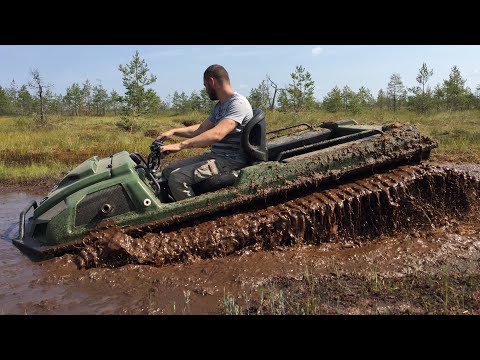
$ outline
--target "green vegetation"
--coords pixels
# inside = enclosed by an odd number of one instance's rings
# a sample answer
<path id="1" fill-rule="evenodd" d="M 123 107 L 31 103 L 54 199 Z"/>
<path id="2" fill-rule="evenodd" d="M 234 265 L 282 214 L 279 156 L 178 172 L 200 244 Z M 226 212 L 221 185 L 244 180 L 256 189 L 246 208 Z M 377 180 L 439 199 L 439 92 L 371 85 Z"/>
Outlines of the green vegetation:
<path id="1" fill-rule="evenodd" d="M 147 114 L 151 109 L 159 107 L 160 99 L 155 92 L 151 89 L 146 90 L 145 87 L 152 84 L 156 81 L 156 76 L 152 75 L 148 76 L 147 73 L 149 70 L 145 61 L 140 59 L 138 51 L 137 50 L 131 62 L 124 66 L 119 64 L 119 69 L 122 73 L 123 86 L 126 88 L 125 95 L 122 99 L 124 104 L 122 111 L 122 120 L 115 124 L 123 129 L 127 130 L 131 133 L 138 125 L 138 118 L 142 115 Z"/>
<path id="2" fill-rule="evenodd" d="M 296 112 L 300 111 L 313 109 L 315 107 L 314 92 L 314 83 L 309 72 L 305 72 L 305 69 L 301 66 L 296 66 L 295 72 L 290 74 L 292 82 L 288 87 L 280 92 L 278 101 L 280 105 L 280 109 L 285 111 L 288 110 L 292 110 Z"/>
<path id="3" fill-rule="evenodd" d="M 480 281 L 478 274 L 452 274 L 445 270 L 437 274 L 416 272 L 400 277 L 386 277 L 375 272 L 368 276 L 352 275 L 348 273 L 328 275 L 312 275 L 306 270 L 302 280 L 298 280 L 282 276 L 270 279 L 246 296 L 242 295 L 235 296 L 226 291 L 219 305 L 221 313 L 228 315 L 308 315 L 331 314 L 376 314 L 381 315 L 404 314 L 440 314 L 449 315 L 476 314 L 480 305 L 479 291 Z"/>
<path id="4" fill-rule="evenodd" d="M 25 116 L 0 117 L 0 136 L 3 140 L 0 144 L 0 182 L 7 182 L 34 183 L 45 180 L 59 180 L 71 169 L 94 155 L 105 157 L 122 150 L 126 150 L 146 155 L 154 136 L 158 135 L 160 131 L 175 126 L 182 126 L 182 121 L 185 117 L 174 116 L 159 118 L 142 118 L 138 120 L 139 130 L 129 134 L 115 126 L 120 117 L 50 117 L 48 127 L 36 126 L 34 120 Z M 192 113 L 191 121 L 202 121 L 198 114 Z M 195 151 L 191 151 L 181 155 L 190 157 Z M 180 155 L 174 154 L 169 160 L 170 162 Z"/>
<path id="5" fill-rule="evenodd" d="M 127 65 L 117 65 L 122 75 L 125 94 L 121 95 L 114 90 L 109 93 L 100 84 L 93 86 L 88 79 L 81 85 L 75 82 L 67 88 L 65 95 L 52 94 L 38 70 L 32 71 L 33 82 L 19 86 L 13 78 L 9 87 L 0 88 L 0 121 L 0 182 L 35 182 L 44 180 L 57 181 L 79 163 L 95 155 L 102 157 L 124 150 L 145 155 L 153 138 L 160 133 L 173 127 L 186 126 L 201 122 L 211 110 L 215 102 L 210 101 L 205 89 L 187 96 L 184 92 L 175 91 L 170 103 L 161 100 L 152 88 L 146 88 L 157 80 L 156 76 L 148 73 L 148 66 L 137 51 Z M 291 74 L 291 83 L 281 88 L 267 76 L 248 96 L 253 106 L 267 111 L 267 129 L 271 130 L 301 123 L 317 124 L 321 121 L 354 118 L 362 124 L 382 124 L 397 121 L 415 123 L 423 134 L 439 139 L 440 147 L 433 153 L 433 159 L 451 161 L 480 162 L 480 85 L 473 91 L 467 87 L 457 66 L 452 66 L 450 76 L 432 90 L 428 82 L 434 71 L 423 62 L 416 77 L 417 86 L 406 89 L 399 73 L 392 74 L 385 90 L 380 89 L 376 98 L 362 85 L 356 93 L 347 85 L 334 87 L 322 101 L 314 99 L 315 81 L 303 66 L 298 65 Z M 201 153 L 203 149 L 194 149 L 169 156 L 164 163 Z M 29 93 L 28 87 L 35 90 L 34 96 Z"/>
<path id="6" fill-rule="evenodd" d="M 50 116 L 48 126 L 38 126 L 30 116 L 0 117 L 0 136 L 3 140 L 0 144 L 0 182 L 17 182 L 28 183 L 46 180 L 59 180 L 71 169 L 94 155 L 105 157 L 123 150 L 139 153 L 146 157 L 150 145 L 156 135 L 170 128 L 199 123 L 207 116 L 202 112 L 191 112 L 183 115 L 177 114 L 143 117 L 138 119 L 138 129 L 132 133 L 126 132 L 116 126 L 121 116 L 94 117 L 90 116 L 71 117 L 67 116 Z M 329 113 L 321 110 L 299 113 L 290 113 L 274 111 L 267 111 L 267 129 L 271 130 L 302 123 L 318 124 L 323 121 L 353 118 L 362 124 L 383 124 L 397 121 L 414 123 L 424 135 L 431 136 L 439 141 L 440 147 L 432 152 L 432 159 L 443 161 L 480 162 L 480 110 L 449 112 L 441 112 L 433 114 L 417 114 L 405 109 L 395 112 L 373 109 L 354 116 L 346 112 Z M 166 157 L 165 163 L 202 153 L 204 149 L 191 149 Z"/>
<path id="7" fill-rule="evenodd" d="M 373 110 L 371 113 L 363 113 L 353 118 L 362 123 L 382 124 L 393 121 L 408 122 L 415 124 L 422 134 L 432 137 L 439 141 L 439 148 L 432 151 L 432 159 L 440 161 L 469 162 L 476 163 L 480 162 L 480 110 L 458 111 L 445 111 L 432 114 L 418 114 L 405 110 L 390 113 Z"/>
<path id="8" fill-rule="evenodd" d="M 445 111 L 458 111 L 480 109 L 480 83 L 473 89 L 465 86 L 466 82 L 456 64 L 452 67 L 448 78 L 437 84 L 428 84 L 435 70 L 423 63 L 414 79 L 403 79 L 399 73 L 393 73 L 389 80 L 385 79 L 385 89 L 379 89 L 376 99 L 368 88 L 361 86 L 356 92 L 347 85 L 338 84 L 321 99 L 314 98 L 315 80 L 303 65 L 297 65 L 290 75 L 290 84 L 277 84 L 267 75 L 256 88 L 251 88 L 248 98 L 255 107 L 283 112 L 298 112 L 318 110 L 334 113 L 345 111 L 353 115 L 376 108 L 395 112 L 407 109 L 422 114 Z M 93 87 L 88 79 L 82 84 L 75 82 L 65 90 L 65 94 L 54 94 L 47 88 L 54 85 L 48 85 L 37 70 L 32 72 L 33 80 L 27 85 L 36 92 L 32 96 L 25 85 L 19 86 L 13 78 L 9 87 L 0 88 L 0 115 L 34 115 L 40 124 L 46 125 L 48 115 L 94 116 L 117 115 L 121 110 L 122 120 L 117 122 L 118 127 L 131 131 L 138 125 L 136 121 L 137 117 L 145 115 L 164 115 L 171 111 L 184 114 L 194 111 L 209 112 L 214 104 L 209 98 L 204 89 L 193 91 L 189 97 L 184 91 L 176 90 L 165 99 L 160 99 L 154 89 L 149 88 L 158 78 L 153 74 L 148 75 L 148 66 L 136 51 L 131 61 L 125 65 L 117 65 L 123 79 L 124 95 L 118 94 L 114 88 L 108 93 L 100 83 Z M 404 85 L 415 81 L 418 85 L 411 87 Z"/>

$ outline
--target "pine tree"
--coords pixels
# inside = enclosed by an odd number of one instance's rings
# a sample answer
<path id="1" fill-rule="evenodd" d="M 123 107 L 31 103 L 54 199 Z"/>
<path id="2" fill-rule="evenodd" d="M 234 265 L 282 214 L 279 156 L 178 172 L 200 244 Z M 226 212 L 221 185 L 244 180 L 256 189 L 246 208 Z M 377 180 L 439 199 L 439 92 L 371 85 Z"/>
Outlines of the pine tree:
<path id="1" fill-rule="evenodd" d="M 387 98 L 383 89 L 380 89 L 378 92 L 376 102 L 376 106 L 380 108 L 380 110 L 382 110 L 386 107 L 387 103 Z"/>
<path id="2" fill-rule="evenodd" d="M 102 115 L 100 116 L 104 116 L 106 112 L 106 105 L 108 100 L 108 96 L 107 92 L 100 83 L 99 85 L 93 87 L 92 94 L 92 105 L 94 106 L 95 110 L 97 116 Z"/>
<path id="3" fill-rule="evenodd" d="M 303 66 L 296 66 L 295 72 L 290 74 L 293 81 L 284 91 L 282 91 L 279 97 L 279 102 L 283 102 L 282 107 L 283 108 L 291 109 L 297 112 L 311 109 L 315 106 L 314 93 L 314 82 L 311 77 L 310 73 L 303 68 Z"/>
<path id="4" fill-rule="evenodd" d="M 404 87 L 403 83 L 399 74 L 393 73 L 388 84 L 387 91 L 388 97 L 393 103 L 393 111 L 395 112 L 399 106 L 402 98 L 404 95 Z"/>
<path id="5" fill-rule="evenodd" d="M 34 99 L 30 93 L 29 92 L 26 85 L 22 85 L 19 91 L 18 92 L 18 104 L 22 115 L 29 115 L 32 113 L 34 106 Z"/>
<path id="6" fill-rule="evenodd" d="M 464 86 L 466 81 L 467 80 L 463 79 L 457 66 L 453 66 L 448 80 L 444 80 L 443 85 L 443 90 L 445 97 L 446 103 L 449 110 L 459 110 L 465 107 L 466 99 L 467 92 Z"/>
<path id="7" fill-rule="evenodd" d="M 343 108 L 343 102 L 341 90 L 336 85 L 325 97 L 323 101 L 322 106 L 327 112 L 335 113 L 341 111 Z"/>
<path id="8" fill-rule="evenodd" d="M 409 102 L 416 111 L 422 113 L 426 113 L 430 109 L 432 102 L 432 96 L 431 91 L 428 87 L 426 90 L 426 84 L 431 76 L 433 75 L 433 70 L 428 68 L 424 62 L 417 75 L 416 80 L 420 86 L 417 86 L 407 89 L 414 94 L 409 100 Z"/>
<path id="9" fill-rule="evenodd" d="M 147 95 L 146 87 L 150 85 L 156 81 L 156 76 L 147 74 L 149 70 L 145 60 L 140 59 L 139 52 L 136 51 L 131 62 L 126 65 L 119 65 L 119 69 L 123 74 L 122 78 L 124 86 L 126 90 L 123 98 L 125 103 L 124 112 L 121 122 L 117 123 L 117 125 L 132 132 L 136 124 L 136 119 L 147 112 L 149 108 L 149 101 L 151 98 L 151 94 Z"/>
<path id="10" fill-rule="evenodd" d="M 269 91 L 268 82 L 263 79 L 257 88 L 251 90 L 248 99 L 250 101 L 252 108 L 260 108 L 264 110 L 264 111 L 270 107 L 270 98 Z"/>

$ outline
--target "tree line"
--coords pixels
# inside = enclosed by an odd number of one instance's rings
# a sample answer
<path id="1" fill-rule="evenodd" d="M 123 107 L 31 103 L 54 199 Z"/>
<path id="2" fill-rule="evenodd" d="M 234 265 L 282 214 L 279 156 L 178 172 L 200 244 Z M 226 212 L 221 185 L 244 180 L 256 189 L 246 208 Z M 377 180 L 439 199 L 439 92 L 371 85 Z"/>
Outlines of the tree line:
<path id="1" fill-rule="evenodd" d="M 168 101 L 162 100 L 149 86 L 158 80 L 151 74 L 145 61 L 141 59 L 137 50 L 129 64 L 117 66 L 122 75 L 125 94 L 121 95 L 114 90 L 108 91 L 99 83 L 94 85 L 87 79 L 83 84 L 75 82 L 66 88 L 65 94 L 53 94 L 50 89 L 51 85 L 47 84 L 36 69 L 31 71 L 32 80 L 28 84 L 18 85 L 13 79 L 8 87 L 0 87 L 0 115 L 37 115 L 39 123 L 46 123 L 46 114 L 81 116 L 89 116 L 122 115 L 123 127 L 132 130 L 138 117 L 147 114 L 160 114 L 167 111 L 174 111 L 178 113 L 197 111 L 208 113 L 214 105 L 205 90 L 193 91 L 189 96 L 184 92 L 175 91 Z M 309 72 L 301 64 L 290 74 L 291 82 L 282 89 L 268 76 L 255 88 L 250 91 L 248 97 L 253 107 L 287 112 L 292 111 L 299 112 L 319 109 L 329 112 L 349 112 L 355 115 L 367 109 L 375 108 L 394 111 L 404 108 L 420 113 L 447 110 L 451 111 L 471 109 L 480 109 L 480 83 L 473 91 L 464 85 L 466 81 L 462 76 L 457 66 L 452 67 L 449 78 L 431 88 L 429 81 L 434 71 L 423 62 L 416 77 L 416 85 L 409 88 L 404 85 L 400 74 L 393 72 L 384 90 L 380 89 L 375 97 L 366 86 L 362 86 L 355 92 L 347 84 L 341 88 L 336 85 L 321 101 L 314 98 L 315 82 Z"/>
<path id="2" fill-rule="evenodd" d="M 301 111 L 319 109 L 332 113 L 339 112 L 349 112 L 355 115 L 366 109 L 377 108 L 383 110 L 396 111 L 403 108 L 420 113 L 424 113 L 436 111 L 452 111 L 474 109 L 480 109 L 480 84 L 478 84 L 473 93 L 470 88 L 465 86 L 466 81 L 462 76 L 457 66 L 452 67 L 449 77 L 433 88 L 428 84 L 433 73 L 433 69 L 429 69 L 424 62 L 418 71 L 416 78 L 417 85 L 406 88 L 399 73 L 393 73 L 390 78 L 385 89 L 380 89 L 374 97 L 370 90 L 362 85 L 356 93 L 347 84 L 341 88 L 336 86 L 319 102 L 313 97 L 315 84 L 309 72 L 302 66 L 297 66 L 294 72 L 290 74 L 292 81 L 286 88 L 279 89 L 268 77 L 256 88 L 251 90 L 249 99 L 254 107 L 272 108 L 271 104 L 276 101 L 276 108 L 280 111 Z M 272 88 L 279 93 L 278 100 L 272 99 Z"/>

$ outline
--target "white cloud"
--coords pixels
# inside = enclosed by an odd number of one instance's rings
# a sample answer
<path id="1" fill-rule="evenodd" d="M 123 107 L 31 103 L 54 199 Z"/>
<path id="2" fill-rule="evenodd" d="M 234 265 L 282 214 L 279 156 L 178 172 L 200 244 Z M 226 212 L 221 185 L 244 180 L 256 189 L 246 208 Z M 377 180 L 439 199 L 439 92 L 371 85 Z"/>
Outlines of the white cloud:
<path id="1" fill-rule="evenodd" d="M 323 49 L 320 47 L 314 47 L 311 51 L 314 56 L 316 56 L 320 54 L 321 52 L 322 54 Z"/>
<path id="2" fill-rule="evenodd" d="M 474 69 L 473 72 L 472 76 L 479 76 L 480 74 L 480 70 L 478 69 Z"/>

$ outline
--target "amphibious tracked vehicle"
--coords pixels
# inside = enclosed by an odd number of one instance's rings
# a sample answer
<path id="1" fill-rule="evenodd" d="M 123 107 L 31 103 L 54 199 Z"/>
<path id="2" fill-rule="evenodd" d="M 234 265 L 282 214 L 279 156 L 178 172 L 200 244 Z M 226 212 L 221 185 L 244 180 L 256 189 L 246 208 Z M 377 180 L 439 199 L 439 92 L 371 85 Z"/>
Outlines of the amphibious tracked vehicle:
<path id="1" fill-rule="evenodd" d="M 41 257 L 58 255 L 77 248 L 85 235 L 93 230 L 102 222 L 109 220 L 120 226 L 171 223 L 241 206 L 246 210 L 252 204 L 262 202 L 266 207 L 270 199 L 278 200 L 289 192 L 310 188 L 317 188 L 345 177 L 372 173 L 377 169 L 402 163 L 417 163 L 428 158 L 431 150 L 437 146 L 437 141 L 421 135 L 414 125 L 396 123 L 379 126 L 360 125 L 354 120 L 328 121 L 314 125 L 300 124 L 267 132 L 265 113 L 259 109 L 255 109 L 253 118 L 246 126 L 242 134 L 242 144 L 250 158 L 249 164 L 240 170 L 215 176 L 193 186 L 196 197 L 174 202 L 160 169 L 163 156 L 160 152 L 160 142 L 153 142 L 146 161 L 140 154 L 122 151 L 105 158 L 93 156 L 72 170 L 39 202 L 31 201 L 20 214 L 18 239 L 12 241 L 23 251 Z M 32 209 L 34 213 L 27 219 L 27 215 Z"/>

